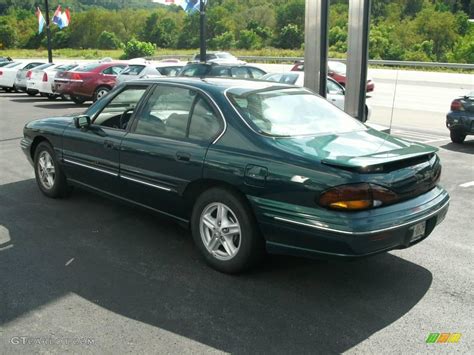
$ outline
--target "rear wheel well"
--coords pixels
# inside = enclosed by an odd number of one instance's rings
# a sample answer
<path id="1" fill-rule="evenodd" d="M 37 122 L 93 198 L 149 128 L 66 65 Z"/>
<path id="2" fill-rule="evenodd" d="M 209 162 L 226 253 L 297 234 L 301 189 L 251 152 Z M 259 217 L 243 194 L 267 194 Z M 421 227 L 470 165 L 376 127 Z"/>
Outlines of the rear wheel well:
<path id="1" fill-rule="evenodd" d="M 200 179 L 189 184 L 184 191 L 183 196 L 187 206 L 190 206 L 187 212 L 189 217 L 191 215 L 194 205 L 200 195 L 204 192 L 212 188 L 222 188 L 236 194 L 241 197 L 243 201 L 247 204 L 249 208 L 253 211 L 251 207 L 250 203 L 244 193 L 234 186 L 228 183 L 222 181 L 210 179 Z"/>
<path id="2" fill-rule="evenodd" d="M 34 160 L 35 154 L 36 149 L 39 144 L 44 141 L 49 142 L 47 143 L 51 144 L 48 139 L 42 136 L 38 136 L 36 137 L 35 137 L 31 146 L 30 153 L 32 160 Z"/>

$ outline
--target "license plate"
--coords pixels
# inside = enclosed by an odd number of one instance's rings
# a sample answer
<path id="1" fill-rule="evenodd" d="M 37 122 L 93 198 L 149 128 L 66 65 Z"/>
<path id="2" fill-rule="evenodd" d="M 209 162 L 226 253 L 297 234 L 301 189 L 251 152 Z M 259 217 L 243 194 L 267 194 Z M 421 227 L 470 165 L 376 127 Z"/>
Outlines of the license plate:
<path id="1" fill-rule="evenodd" d="M 413 233 L 410 240 L 412 242 L 414 242 L 424 237 L 425 236 L 426 228 L 426 221 L 419 223 L 412 227 Z"/>

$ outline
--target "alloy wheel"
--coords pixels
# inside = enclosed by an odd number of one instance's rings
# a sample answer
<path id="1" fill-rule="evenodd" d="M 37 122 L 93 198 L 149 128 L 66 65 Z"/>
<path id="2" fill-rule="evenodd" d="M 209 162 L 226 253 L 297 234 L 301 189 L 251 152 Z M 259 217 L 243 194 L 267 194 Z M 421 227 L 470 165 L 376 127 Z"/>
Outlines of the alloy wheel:
<path id="1" fill-rule="evenodd" d="M 37 170 L 38 168 L 38 174 L 40 182 L 45 189 L 49 190 L 53 188 L 55 182 L 56 174 L 54 163 L 52 158 L 48 151 L 42 151 L 39 156 L 38 161 Z"/>
<path id="2" fill-rule="evenodd" d="M 209 253 L 219 260 L 230 260 L 238 253 L 241 243 L 241 226 L 234 212 L 229 207 L 224 204 L 219 202 L 215 202 L 208 205 L 201 214 L 200 219 L 200 234 L 203 242 Z"/>

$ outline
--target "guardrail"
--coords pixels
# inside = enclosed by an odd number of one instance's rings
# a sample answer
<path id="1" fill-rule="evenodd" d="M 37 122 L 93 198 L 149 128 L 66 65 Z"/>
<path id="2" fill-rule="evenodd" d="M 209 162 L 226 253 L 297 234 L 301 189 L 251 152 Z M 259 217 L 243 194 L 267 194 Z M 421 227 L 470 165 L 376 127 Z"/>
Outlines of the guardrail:
<path id="1" fill-rule="evenodd" d="M 386 60 L 369 60 L 369 65 L 383 66 L 400 67 L 436 68 L 459 69 L 470 70 L 474 70 L 474 64 L 454 63 L 430 62 L 404 61 Z M 292 63 L 304 60 L 304 57 L 286 57 L 264 56 L 239 56 L 238 58 L 245 61 L 259 63 Z M 186 55 L 162 55 L 164 56 L 151 57 L 152 60 L 157 60 L 173 58 L 185 60 L 190 60 L 192 56 Z M 346 62 L 346 59 L 328 59 L 334 61 Z"/>

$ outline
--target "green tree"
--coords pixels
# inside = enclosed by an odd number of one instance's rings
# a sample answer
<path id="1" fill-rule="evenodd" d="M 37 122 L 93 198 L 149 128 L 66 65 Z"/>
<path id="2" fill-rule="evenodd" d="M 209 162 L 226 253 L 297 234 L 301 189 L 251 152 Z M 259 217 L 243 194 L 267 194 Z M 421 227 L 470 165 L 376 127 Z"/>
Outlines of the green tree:
<path id="1" fill-rule="evenodd" d="M 0 49 L 11 48 L 15 46 L 17 42 L 17 33 L 14 27 L 6 23 L 0 23 Z"/>
<path id="2" fill-rule="evenodd" d="M 118 38 L 115 33 L 106 31 L 103 31 L 100 35 L 98 39 L 98 48 L 101 49 L 116 49 L 120 48 L 121 44 L 119 39 Z"/>
<path id="3" fill-rule="evenodd" d="M 279 47 L 286 49 L 296 49 L 301 48 L 304 38 L 304 34 L 302 30 L 295 24 L 289 24 L 282 28 L 279 35 L 276 40 Z"/>
<path id="4" fill-rule="evenodd" d="M 212 49 L 223 50 L 227 50 L 235 47 L 236 43 L 234 35 L 232 32 L 226 32 L 213 38 L 210 42 L 210 46 Z"/>
<path id="5" fill-rule="evenodd" d="M 252 30 L 244 30 L 242 31 L 241 31 L 239 40 L 237 42 L 237 48 L 244 49 L 258 49 L 262 47 L 262 42 L 260 37 Z"/>
<path id="6" fill-rule="evenodd" d="M 124 52 L 120 59 L 130 59 L 144 57 L 152 56 L 155 51 L 155 47 L 152 43 L 139 41 L 134 38 L 125 44 L 124 48 Z"/>

